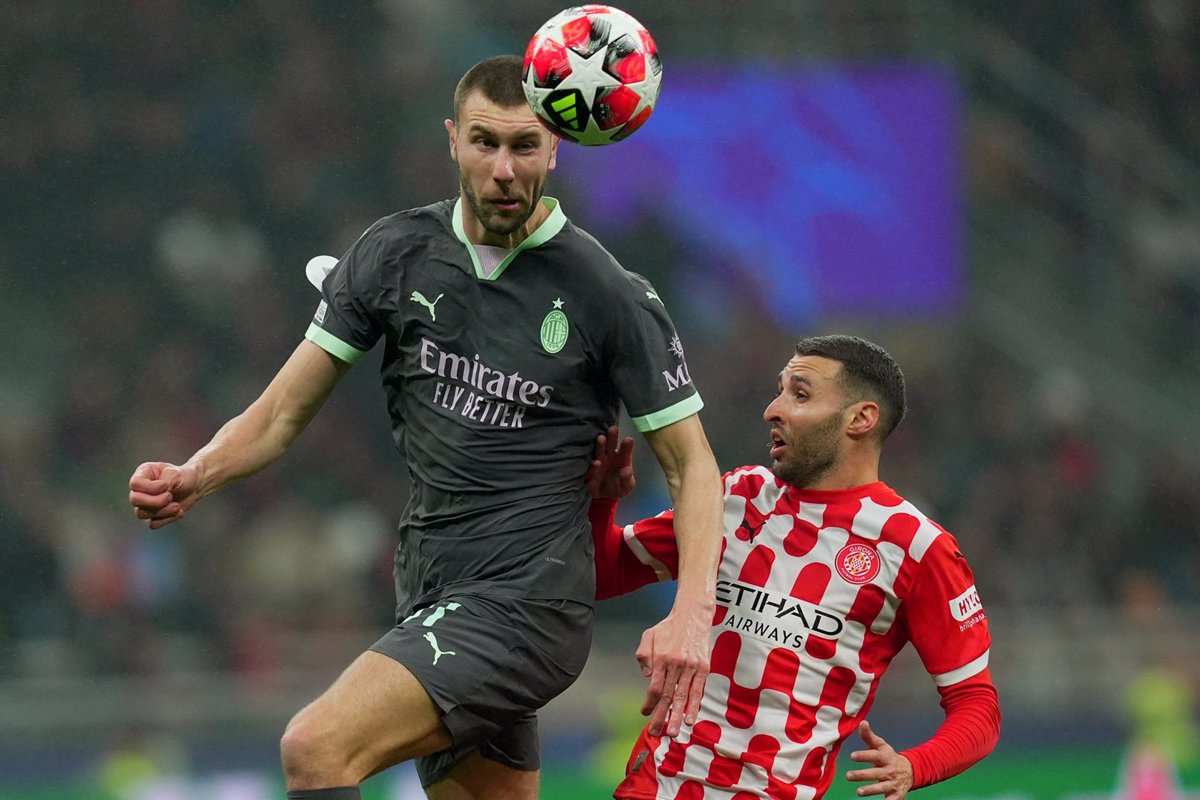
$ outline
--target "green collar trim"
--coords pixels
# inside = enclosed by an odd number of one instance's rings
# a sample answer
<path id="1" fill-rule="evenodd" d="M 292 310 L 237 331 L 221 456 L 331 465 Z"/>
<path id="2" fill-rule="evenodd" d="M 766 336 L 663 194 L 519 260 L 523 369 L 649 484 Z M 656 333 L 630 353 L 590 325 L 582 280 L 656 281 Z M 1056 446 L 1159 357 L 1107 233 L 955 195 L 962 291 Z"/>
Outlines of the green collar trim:
<path id="1" fill-rule="evenodd" d="M 552 212 L 532 233 L 502 260 L 490 277 L 484 274 L 476 249 L 467 237 L 463 223 L 462 197 L 455 202 L 452 214 L 452 222 L 455 235 L 466 247 L 474 267 L 477 278 L 483 280 L 497 280 L 520 252 L 542 245 L 559 233 L 566 223 L 567 219 L 558 200 L 550 197 L 542 197 L 542 203 Z"/>

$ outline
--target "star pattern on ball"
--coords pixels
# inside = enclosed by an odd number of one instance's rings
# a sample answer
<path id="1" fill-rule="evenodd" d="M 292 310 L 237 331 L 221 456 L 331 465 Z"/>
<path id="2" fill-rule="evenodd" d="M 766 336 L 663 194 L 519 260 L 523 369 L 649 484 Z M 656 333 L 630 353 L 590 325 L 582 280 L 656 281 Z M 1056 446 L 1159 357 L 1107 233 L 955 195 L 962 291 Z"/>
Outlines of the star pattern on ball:
<path id="1" fill-rule="evenodd" d="M 590 57 L 583 56 L 568 48 L 566 52 L 570 68 L 570 74 L 556 87 L 560 90 L 577 89 L 581 91 L 589 108 L 594 102 L 598 93 L 604 89 L 620 86 L 621 82 L 604 69 L 606 48 L 602 48 Z"/>

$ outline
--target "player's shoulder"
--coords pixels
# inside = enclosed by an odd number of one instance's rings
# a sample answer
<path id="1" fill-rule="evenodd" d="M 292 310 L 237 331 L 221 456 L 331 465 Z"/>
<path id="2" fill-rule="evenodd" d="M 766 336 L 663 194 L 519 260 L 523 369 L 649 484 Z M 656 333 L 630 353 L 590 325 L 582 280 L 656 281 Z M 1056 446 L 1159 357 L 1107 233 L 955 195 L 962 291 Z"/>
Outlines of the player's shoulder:
<path id="1" fill-rule="evenodd" d="M 376 273 L 391 273 L 436 247 L 453 239 L 452 214 L 453 201 L 442 201 L 426 206 L 402 210 L 380 218 L 367 227 L 353 246 L 352 270 L 361 280 Z"/>
<path id="2" fill-rule="evenodd" d="M 758 482 L 764 482 L 778 485 L 779 483 L 771 469 L 762 465 L 743 465 L 727 471 L 722 475 L 726 485 L 745 481 Z"/>
<path id="3" fill-rule="evenodd" d="M 449 199 L 419 207 L 402 210 L 383 217 L 375 221 L 362 236 L 386 240 L 400 240 L 412 235 L 429 232 L 441 232 L 452 231 L 452 211 L 455 200 Z"/>
<path id="4" fill-rule="evenodd" d="M 912 502 L 906 499 L 889 486 L 881 484 L 865 498 L 862 512 L 863 524 L 877 530 L 880 539 L 904 546 L 911 558 L 921 561 L 933 554 L 961 557 L 956 539 L 947 529 L 926 514 Z"/>
<path id="5" fill-rule="evenodd" d="M 725 497 L 733 495 L 753 499 L 765 496 L 774 498 L 786 491 L 786 487 L 775 476 L 769 468 L 761 465 L 744 465 L 728 471 L 723 474 L 722 479 Z"/>
<path id="6" fill-rule="evenodd" d="M 640 300 L 648 300 L 644 293 L 648 291 L 657 295 L 649 281 L 639 274 L 627 268 L 592 234 L 567 220 L 559 234 L 554 239 L 555 244 L 565 250 L 563 254 L 571 265 L 573 277 L 578 276 L 579 280 L 597 284 L 611 292 L 623 293 Z"/>

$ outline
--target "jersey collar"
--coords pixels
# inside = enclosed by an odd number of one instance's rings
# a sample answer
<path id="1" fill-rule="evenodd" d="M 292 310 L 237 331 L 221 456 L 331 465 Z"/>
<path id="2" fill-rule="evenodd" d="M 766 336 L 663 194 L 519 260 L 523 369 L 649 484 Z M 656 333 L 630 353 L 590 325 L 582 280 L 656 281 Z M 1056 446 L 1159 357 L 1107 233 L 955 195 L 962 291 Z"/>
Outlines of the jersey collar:
<path id="1" fill-rule="evenodd" d="M 453 230 L 458 239 L 465 245 L 473 264 L 477 278 L 484 280 L 497 280 L 519 252 L 542 245 L 555 236 L 564 226 L 567 220 L 558 199 L 543 196 L 542 202 L 550 211 L 549 216 L 522 242 L 502 260 L 490 277 L 485 275 L 477 253 L 474 246 L 467 237 L 462 220 L 462 198 L 456 200 L 452 213 Z"/>
<path id="2" fill-rule="evenodd" d="M 792 486 L 788 486 L 788 493 L 798 501 L 805 503 L 832 504 L 863 499 L 869 497 L 876 499 L 884 499 L 889 497 L 897 497 L 892 489 L 880 480 L 864 485 L 838 490 L 824 490 L 802 489 Z"/>

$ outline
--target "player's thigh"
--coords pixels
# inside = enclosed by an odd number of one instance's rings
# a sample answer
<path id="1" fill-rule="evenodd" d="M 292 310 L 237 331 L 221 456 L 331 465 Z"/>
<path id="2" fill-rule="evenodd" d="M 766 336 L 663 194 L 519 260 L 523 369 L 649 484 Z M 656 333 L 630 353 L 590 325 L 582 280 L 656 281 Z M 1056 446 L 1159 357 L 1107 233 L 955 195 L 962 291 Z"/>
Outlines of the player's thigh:
<path id="1" fill-rule="evenodd" d="M 442 722 L 451 737 L 458 756 L 489 741 L 543 706 L 573 683 L 584 665 L 591 640 L 592 608 L 568 601 L 540 601 L 467 595 L 445 600 L 410 615 L 370 648 L 406 665 L 442 713 Z M 430 773 L 426 785 L 442 777 L 442 773 Z"/>
<path id="2" fill-rule="evenodd" d="M 417 769 L 424 787 L 437 784 L 473 752 L 515 771 L 536 772 L 540 765 L 536 711 L 574 682 L 584 664 L 589 649 L 593 611 L 590 607 L 569 601 L 501 598 L 466 595 L 444 600 L 409 616 L 371 647 L 407 665 L 442 712 L 442 722 L 453 743 L 449 749 L 418 758 Z"/>
<path id="3" fill-rule="evenodd" d="M 301 736 L 325 749 L 347 768 L 349 773 L 365 776 L 392 764 L 449 747 L 450 738 L 441 722 L 439 711 L 420 682 L 404 665 L 380 653 L 369 651 L 359 656 L 320 697 L 295 716 L 286 735 Z"/>
<path id="4" fill-rule="evenodd" d="M 442 779 L 426 788 L 429 800 L 537 800 L 538 796 L 540 772 L 514 769 L 487 758 L 475 751 L 461 761 Z"/>

